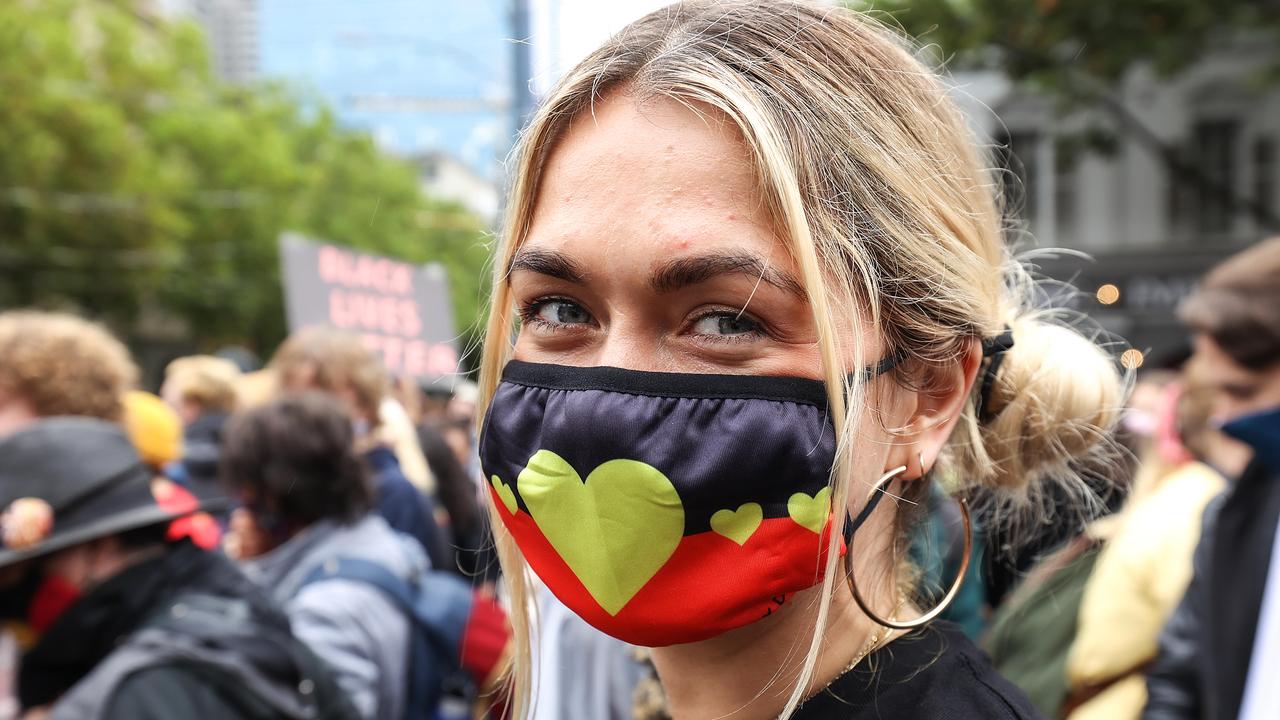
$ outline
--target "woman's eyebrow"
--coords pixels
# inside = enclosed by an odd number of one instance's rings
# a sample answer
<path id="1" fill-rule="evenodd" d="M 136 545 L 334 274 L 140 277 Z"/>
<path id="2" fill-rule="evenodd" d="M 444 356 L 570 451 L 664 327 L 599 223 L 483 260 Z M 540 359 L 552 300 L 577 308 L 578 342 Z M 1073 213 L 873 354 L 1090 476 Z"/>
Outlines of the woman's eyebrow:
<path id="1" fill-rule="evenodd" d="M 516 253 L 508 269 L 508 274 L 516 270 L 525 270 L 556 278 L 568 282 L 581 285 L 585 283 L 586 274 L 579 265 L 566 255 L 558 252 L 523 248 Z"/>
<path id="2" fill-rule="evenodd" d="M 720 275 L 739 274 L 767 283 L 801 299 L 807 299 L 807 294 L 802 285 L 793 277 L 772 267 L 759 255 L 742 253 L 715 253 L 671 260 L 656 268 L 650 277 L 650 285 L 657 293 L 670 293 L 703 282 Z"/>

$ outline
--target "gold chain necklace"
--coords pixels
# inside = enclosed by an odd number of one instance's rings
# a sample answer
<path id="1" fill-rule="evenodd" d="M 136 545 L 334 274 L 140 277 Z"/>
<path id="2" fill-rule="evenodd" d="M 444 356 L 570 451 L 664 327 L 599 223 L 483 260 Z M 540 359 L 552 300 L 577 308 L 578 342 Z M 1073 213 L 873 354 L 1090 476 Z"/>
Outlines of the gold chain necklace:
<path id="1" fill-rule="evenodd" d="M 863 660 L 876 650 L 881 642 L 889 637 L 887 631 L 883 637 L 877 632 L 872 634 L 869 640 L 862 650 L 858 653 L 839 675 L 841 677 L 851 671 Z"/>

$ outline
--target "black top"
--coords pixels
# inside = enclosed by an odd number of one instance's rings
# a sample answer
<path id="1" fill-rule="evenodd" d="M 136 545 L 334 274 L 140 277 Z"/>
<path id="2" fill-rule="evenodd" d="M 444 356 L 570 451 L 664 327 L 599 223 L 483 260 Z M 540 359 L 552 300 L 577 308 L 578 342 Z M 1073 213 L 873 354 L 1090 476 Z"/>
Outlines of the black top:
<path id="1" fill-rule="evenodd" d="M 996 673 L 989 661 L 953 624 L 938 622 L 902 637 L 876 651 L 801 706 L 792 720 L 1038 720 L 1042 718 L 1022 692 Z"/>
<path id="2" fill-rule="evenodd" d="M 1269 571 L 1276 529 L 1280 518 L 1280 474 L 1256 457 L 1232 487 L 1206 507 L 1200 537 L 1193 559 L 1193 576 L 1186 593 L 1160 635 L 1158 655 L 1148 674 L 1148 702 L 1142 718 L 1153 720 L 1172 718 L 1236 718 L 1240 712 Z"/>

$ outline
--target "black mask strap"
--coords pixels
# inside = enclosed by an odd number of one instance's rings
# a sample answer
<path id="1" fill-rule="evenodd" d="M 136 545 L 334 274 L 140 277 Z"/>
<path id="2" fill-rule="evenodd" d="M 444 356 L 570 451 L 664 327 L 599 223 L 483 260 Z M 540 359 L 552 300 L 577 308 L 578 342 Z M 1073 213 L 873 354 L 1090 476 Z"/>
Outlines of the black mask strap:
<path id="1" fill-rule="evenodd" d="M 856 517 L 849 519 L 846 512 L 846 521 L 843 534 L 845 542 L 847 546 L 852 544 L 854 533 L 867 521 L 886 493 L 887 492 L 881 491 L 873 494 L 861 511 Z"/>
<path id="2" fill-rule="evenodd" d="M 980 422 L 988 422 L 991 418 L 986 411 L 990 394 L 1006 352 L 1015 345 L 1012 330 L 1007 328 L 1001 334 L 982 341 L 983 358 L 991 358 L 983 375 L 976 409 Z M 851 519 L 847 517 L 843 534 L 846 545 L 850 545 L 855 533 L 870 517 L 886 493 L 882 491 L 874 493 L 859 514 Z M 891 370 L 900 364 L 906 357 L 905 353 L 899 352 L 885 357 L 877 365 L 862 370 L 863 381 L 870 380 Z"/>
<path id="3" fill-rule="evenodd" d="M 899 351 L 884 357 L 877 364 L 863 369 L 859 374 L 863 382 L 868 382 L 892 370 L 902 363 L 907 357 L 905 352 Z M 881 500 L 884 494 L 883 492 L 877 492 L 871 498 L 856 518 L 849 519 L 847 513 L 843 534 L 846 545 L 851 544 L 854 532 L 865 523 Z M 855 381 L 856 377 L 851 373 L 849 380 L 851 384 Z"/>
<path id="4" fill-rule="evenodd" d="M 892 370 L 902 363 L 906 358 L 906 352 L 900 351 L 883 358 L 875 365 L 862 369 L 860 373 L 861 381 L 868 382 Z M 857 378 L 854 374 L 850 374 L 849 379 L 851 385 Z"/>
<path id="5" fill-rule="evenodd" d="M 985 424 L 994 418 L 995 413 L 990 412 L 990 398 L 998 373 L 1003 362 L 1006 352 L 1014 346 L 1014 340 L 1012 331 L 1006 327 L 1004 332 L 992 338 L 984 339 L 982 343 L 983 357 L 990 359 L 983 374 L 975 408 L 978 420 L 981 424 Z"/>

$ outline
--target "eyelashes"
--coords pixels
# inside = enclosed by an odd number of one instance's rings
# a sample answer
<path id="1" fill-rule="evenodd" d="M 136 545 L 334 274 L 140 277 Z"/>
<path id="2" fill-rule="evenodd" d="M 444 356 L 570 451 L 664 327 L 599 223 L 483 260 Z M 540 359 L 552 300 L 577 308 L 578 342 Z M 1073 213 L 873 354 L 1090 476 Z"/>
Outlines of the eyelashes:
<path id="1" fill-rule="evenodd" d="M 562 328 L 574 325 L 591 324 L 590 314 L 583 308 L 571 300 L 561 297 L 547 296 L 520 305 L 517 312 L 523 324 L 546 328 Z"/>
<path id="2" fill-rule="evenodd" d="M 756 340 L 766 336 L 761 323 L 741 311 L 713 310 L 697 316 L 691 324 L 691 334 L 716 342 L 747 342 Z"/>
<path id="3" fill-rule="evenodd" d="M 682 325 L 681 334 L 696 337 L 701 341 L 713 343 L 740 343 L 756 341 L 770 336 L 762 322 L 739 309 L 725 308 L 707 309 L 692 317 Z M 573 332 L 585 327 L 597 326 L 596 321 L 584 307 L 571 299 L 559 296 L 543 296 L 520 304 L 517 310 L 522 326 L 534 328 L 544 333 Z"/>

